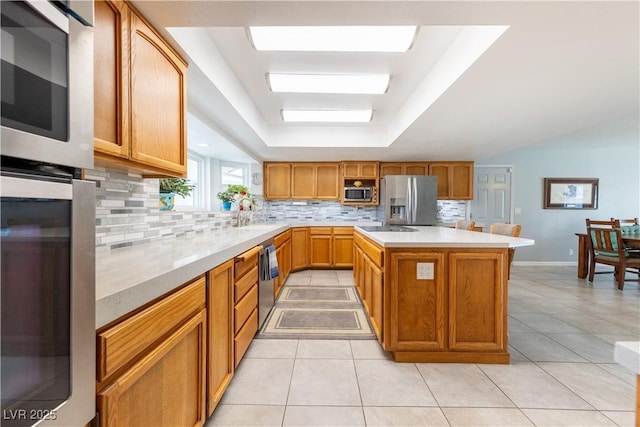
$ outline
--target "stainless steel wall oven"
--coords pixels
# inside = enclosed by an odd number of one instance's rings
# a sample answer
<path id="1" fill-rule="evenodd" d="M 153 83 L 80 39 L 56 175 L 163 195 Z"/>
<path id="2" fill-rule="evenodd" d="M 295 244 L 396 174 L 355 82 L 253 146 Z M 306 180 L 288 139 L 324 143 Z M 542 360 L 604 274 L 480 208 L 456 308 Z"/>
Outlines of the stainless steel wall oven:
<path id="1" fill-rule="evenodd" d="M 93 29 L 93 1 L 4 1 L 0 2 L 1 18 L 1 53 L 0 225 L 0 423 L 3 427 L 26 426 L 83 426 L 95 417 L 95 183 L 81 180 L 81 168 L 93 167 Z"/>

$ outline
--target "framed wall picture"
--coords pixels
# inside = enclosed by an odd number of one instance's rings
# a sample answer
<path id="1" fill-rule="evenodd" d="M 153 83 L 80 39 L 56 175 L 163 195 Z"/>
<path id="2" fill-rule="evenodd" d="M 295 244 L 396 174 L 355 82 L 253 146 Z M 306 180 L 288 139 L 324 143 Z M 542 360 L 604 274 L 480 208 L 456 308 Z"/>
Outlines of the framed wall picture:
<path id="1" fill-rule="evenodd" d="M 543 209 L 597 209 L 598 195 L 598 183 L 600 181 L 596 178 L 544 178 L 544 194 Z"/>

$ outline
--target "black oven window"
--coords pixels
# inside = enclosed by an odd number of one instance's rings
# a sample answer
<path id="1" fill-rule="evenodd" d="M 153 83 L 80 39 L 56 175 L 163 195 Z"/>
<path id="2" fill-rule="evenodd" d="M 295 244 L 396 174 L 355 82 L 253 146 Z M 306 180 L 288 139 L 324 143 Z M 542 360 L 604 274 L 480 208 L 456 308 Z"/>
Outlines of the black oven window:
<path id="1" fill-rule="evenodd" d="M 68 62 L 67 53 L 68 35 L 32 9 L 26 3 L 0 0 L 1 14 L 1 105 L 2 125 L 62 141 L 68 141 L 69 126 L 68 109 Z"/>
<path id="2" fill-rule="evenodd" d="M 69 398 L 71 393 L 70 360 L 70 279 L 70 229 L 71 201 L 63 200 L 16 198 L 3 197 L 0 211 L 1 327 L 1 364 L 2 426 L 30 426 L 36 421 L 29 416 L 37 411 L 50 411 Z"/>

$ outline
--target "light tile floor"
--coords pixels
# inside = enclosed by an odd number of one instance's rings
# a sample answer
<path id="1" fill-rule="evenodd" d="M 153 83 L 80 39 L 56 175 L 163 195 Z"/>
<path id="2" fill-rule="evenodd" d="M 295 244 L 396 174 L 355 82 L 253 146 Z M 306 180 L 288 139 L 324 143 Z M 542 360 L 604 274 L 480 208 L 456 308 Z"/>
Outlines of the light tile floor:
<path id="1" fill-rule="evenodd" d="M 636 375 L 613 361 L 614 341 L 636 341 L 640 339 L 640 288 L 637 283 L 627 282 L 624 292 L 616 290 L 611 276 L 599 275 L 593 285 L 576 278 L 576 267 L 528 267 L 515 265 L 512 269 L 509 287 L 509 339 L 512 362 L 508 365 L 395 363 L 375 340 L 254 340 L 239 367 L 223 399 L 206 426 L 569 426 L 634 426 L 635 392 Z M 334 285 L 353 286 L 351 271 L 309 271 L 291 274 L 287 284 L 321 286 Z"/>

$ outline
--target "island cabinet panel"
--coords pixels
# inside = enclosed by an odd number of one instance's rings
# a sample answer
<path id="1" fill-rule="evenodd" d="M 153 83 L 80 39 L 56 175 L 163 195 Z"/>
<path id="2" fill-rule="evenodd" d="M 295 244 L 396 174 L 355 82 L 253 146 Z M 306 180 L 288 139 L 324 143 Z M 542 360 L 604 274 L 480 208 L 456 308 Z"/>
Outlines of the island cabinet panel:
<path id="1" fill-rule="evenodd" d="M 207 416 L 210 416 L 221 399 L 233 376 L 234 372 L 233 341 L 234 343 L 233 316 L 234 301 L 233 294 L 234 277 L 233 268 L 235 263 L 231 260 L 208 272 L 207 277 L 208 282 L 207 297 L 207 312 L 208 316 L 207 325 L 208 340 L 207 345 Z"/>
<path id="2" fill-rule="evenodd" d="M 506 335 L 506 287 L 503 281 L 503 259 L 499 254 L 451 253 L 449 257 L 449 274 L 450 278 L 449 301 L 449 347 L 454 350 L 477 350 L 481 351 L 501 350 L 505 349 Z"/>
<path id="3" fill-rule="evenodd" d="M 270 163 L 264 162 L 264 195 L 265 199 L 291 199 L 291 163 Z"/>
<path id="4" fill-rule="evenodd" d="M 446 317 L 445 313 L 446 295 L 446 275 L 444 254 L 436 253 L 392 252 L 390 258 L 390 282 L 388 286 L 390 297 L 389 309 L 392 320 L 391 331 L 388 331 L 389 344 L 396 351 L 410 351 L 443 350 L 446 346 Z M 432 263 L 434 267 L 434 279 L 417 279 L 418 263 Z"/>
<path id="5" fill-rule="evenodd" d="M 382 267 L 382 249 L 370 242 L 359 234 L 355 234 L 353 246 L 353 258 L 354 280 L 357 289 L 369 318 L 373 330 L 379 342 L 383 343 L 384 331 L 383 327 L 384 321 L 384 284 L 383 279 L 384 273 Z"/>

